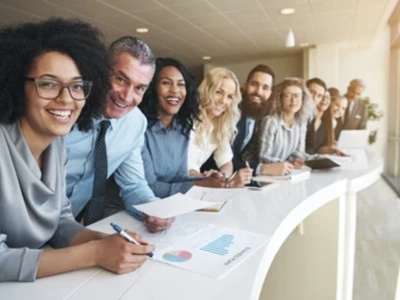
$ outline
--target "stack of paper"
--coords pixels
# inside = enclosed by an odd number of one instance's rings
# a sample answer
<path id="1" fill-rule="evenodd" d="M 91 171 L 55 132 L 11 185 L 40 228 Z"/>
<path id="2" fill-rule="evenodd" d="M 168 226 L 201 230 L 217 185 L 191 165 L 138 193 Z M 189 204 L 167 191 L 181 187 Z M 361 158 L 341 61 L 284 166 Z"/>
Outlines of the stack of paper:
<path id="1" fill-rule="evenodd" d="M 252 180 L 256 181 L 265 182 L 278 182 L 285 181 L 296 182 L 308 179 L 310 176 L 310 168 L 306 167 L 304 167 L 300 169 L 294 169 L 290 174 L 282 176 L 273 176 L 261 175 L 253 177 Z"/>

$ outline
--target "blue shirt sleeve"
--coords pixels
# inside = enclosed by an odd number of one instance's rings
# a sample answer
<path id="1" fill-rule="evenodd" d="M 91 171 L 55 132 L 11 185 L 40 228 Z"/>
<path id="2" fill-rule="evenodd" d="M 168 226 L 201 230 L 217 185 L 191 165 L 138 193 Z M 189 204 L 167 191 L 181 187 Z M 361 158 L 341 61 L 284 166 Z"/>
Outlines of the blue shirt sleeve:
<path id="1" fill-rule="evenodd" d="M 142 158 L 141 153 L 144 143 L 144 133 L 147 123 L 143 117 L 143 122 L 138 123 L 139 128 L 137 128 L 138 132 L 136 143 L 131 150 L 130 153 L 118 167 L 114 174 L 115 180 L 121 190 L 120 195 L 124 203 L 126 211 L 138 219 L 142 219 L 145 216 L 131 206 L 157 200 L 154 194 L 150 188 L 145 178 Z"/>

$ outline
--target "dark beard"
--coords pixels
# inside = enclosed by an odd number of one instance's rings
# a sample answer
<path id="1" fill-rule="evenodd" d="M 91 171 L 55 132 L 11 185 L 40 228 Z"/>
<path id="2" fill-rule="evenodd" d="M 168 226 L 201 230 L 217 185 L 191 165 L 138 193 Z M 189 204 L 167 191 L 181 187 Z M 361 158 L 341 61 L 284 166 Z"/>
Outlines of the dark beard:
<path id="1" fill-rule="evenodd" d="M 260 103 L 254 103 L 249 100 L 245 98 L 244 98 L 241 104 L 241 108 L 243 113 L 246 117 L 248 117 L 252 118 L 256 120 L 260 120 L 264 117 L 265 117 L 268 111 L 269 106 L 268 105 L 268 101 L 265 100 Z"/>

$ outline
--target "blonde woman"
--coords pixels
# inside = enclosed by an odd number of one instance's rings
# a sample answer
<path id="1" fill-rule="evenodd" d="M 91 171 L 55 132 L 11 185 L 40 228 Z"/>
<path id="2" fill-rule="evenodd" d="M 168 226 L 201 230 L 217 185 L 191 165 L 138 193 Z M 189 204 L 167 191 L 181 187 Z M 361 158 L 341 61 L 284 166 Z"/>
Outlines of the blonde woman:
<path id="1" fill-rule="evenodd" d="M 206 74 L 205 78 L 200 85 L 198 89 L 200 110 L 200 121 L 195 121 L 195 130 L 191 135 L 188 152 L 188 163 L 189 175 L 194 176 L 215 177 L 218 187 L 240 187 L 246 184 L 250 183 L 252 171 L 250 168 L 243 168 L 233 175 L 233 166 L 232 161 L 233 155 L 230 143 L 233 139 L 236 133 L 236 125 L 240 117 L 238 105 L 241 99 L 240 88 L 237 78 L 233 72 L 225 68 L 215 68 Z M 212 154 L 219 170 L 210 170 L 200 174 L 200 168 Z"/>
<path id="2" fill-rule="evenodd" d="M 333 121 L 333 125 L 335 133 L 335 139 L 338 140 L 341 131 L 343 127 L 343 120 L 346 110 L 348 106 L 348 100 L 345 96 L 337 95 L 331 98 L 331 103 L 330 108 L 332 113 Z"/>
<path id="3" fill-rule="evenodd" d="M 307 122 L 312 117 L 315 106 L 301 78 L 287 78 L 275 87 L 272 96 L 271 110 L 261 123 L 259 139 L 259 154 L 261 163 L 281 163 L 284 174 L 288 174 L 294 168 L 300 168 L 308 156 L 305 152 L 305 145 Z"/>

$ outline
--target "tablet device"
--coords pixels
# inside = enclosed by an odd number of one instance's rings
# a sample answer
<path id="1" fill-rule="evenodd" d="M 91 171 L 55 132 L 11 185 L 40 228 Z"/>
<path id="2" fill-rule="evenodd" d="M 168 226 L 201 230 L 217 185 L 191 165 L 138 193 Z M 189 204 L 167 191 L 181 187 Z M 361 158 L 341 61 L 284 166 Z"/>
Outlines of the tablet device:
<path id="1" fill-rule="evenodd" d="M 332 168 L 340 166 L 340 164 L 328 158 L 316 158 L 318 159 L 307 160 L 304 162 L 306 166 L 307 166 L 312 169 L 325 169 Z"/>
<path id="2" fill-rule="evenodd" d="M 363 149 L 367 147 L 368 143 L 369 131 L 367 130 L 342 130 L 339 137 L 338 142 L 338 148 L 341 149 Z"/>

